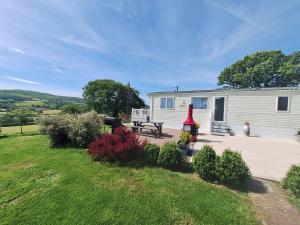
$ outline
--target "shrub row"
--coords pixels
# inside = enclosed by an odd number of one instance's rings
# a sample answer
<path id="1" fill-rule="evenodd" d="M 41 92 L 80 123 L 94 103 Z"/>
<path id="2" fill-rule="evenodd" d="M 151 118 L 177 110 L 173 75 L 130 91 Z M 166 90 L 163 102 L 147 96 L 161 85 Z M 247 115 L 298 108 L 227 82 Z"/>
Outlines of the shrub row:
<path id="1" fill-rule="evenodd" d="M 78 147 L 85 147 L 92 141 L 100 134 L 100 128 L 103 124 L 103 117 L 93 111 L 82 114 L 75 114 L 77 115 L 66 114 L 55 116 L 49 116 L 45 117 L 40 120 L 40 128 L 41 132 L 46 133 L 49 135 L 52 145 L 58 145 L 71 144 Z"/>
<path id="2" fill-rule="evenodd" d="M 165 168 L 173 169 L 177 169 L 182 165 L 183 161 L 183 156 L 179 147 L 176 143 L 172 142 L 168 142 L 163 145 L 161 149 L 157 144 L 146 144 L 146 142 L 141 142 L 136 135 L 126 128 L 119 128 L 115 130 L 114 134 L 105 134 L 101 137 L 97 137 L 96 140 L 89 145 L 88 150 L 89 155 L 95 160 L 114 161 L 121 161 L 121 162 L 133 160 L 141 160 L 149 164 L 155 165 L 159 165 Z"/>
<path id="3" fill-rule="evenodd" d="M 245 183 L 250 177 L 250 171 L 248 167 L 242 158 L 241 154 L 233 151 L 229 149 L 225 149 L 221 157 L 217 156 L 213 148 L 208 145 L 204 145 L 202 149 L 197 153 L 193 160 L 193 169 L 199 176 L 205 180 L 216 181 L 230 185 L 240 185 Z"/>

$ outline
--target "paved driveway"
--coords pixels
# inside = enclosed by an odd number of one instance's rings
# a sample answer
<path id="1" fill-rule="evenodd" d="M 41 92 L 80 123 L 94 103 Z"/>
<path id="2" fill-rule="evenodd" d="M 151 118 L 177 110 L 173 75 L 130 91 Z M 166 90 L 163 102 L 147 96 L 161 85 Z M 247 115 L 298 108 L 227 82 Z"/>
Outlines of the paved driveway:
<path id="1" fill-rule="evenodd" d="M 224 149 L 228 147 L 234 150 L 241 152 L 244 159 L 247 163 L 251 171 L 253 176 L 261 178 L 279 181 L 283 178 L 291 165 L 291 164 L 300 163 L 300 142 L 293 140 L 269 138 L 252 137 L 236 136 L 230 136 L 222 137 L 224 136 L 204 135 L 198 135 L 198 141 L 195 145 L 194 149 L 200 149 L 204 144 L 208 144 L 213 146 L 216 151 L 218 155 L 221 155 Z"/>

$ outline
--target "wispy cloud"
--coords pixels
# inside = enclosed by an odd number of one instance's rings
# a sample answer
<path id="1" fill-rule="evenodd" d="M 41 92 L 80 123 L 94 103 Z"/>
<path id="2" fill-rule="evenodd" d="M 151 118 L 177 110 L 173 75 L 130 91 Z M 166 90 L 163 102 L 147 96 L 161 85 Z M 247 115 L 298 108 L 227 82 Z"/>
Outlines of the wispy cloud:
<path id="1" fill-rule="evenodd" d="M 106 2 L 104 5 L 106 7 L 119 13 L 123 11 L 123 0 L 121 0 L 111 3 Z"/>
<path id="2" fill-rule="evenodd" d="M 216 8 L 224 11 L 238 19 L 262 31 L 269 32 L 271 31 L 260 22 L 262 21 L 259 21 L 259 18 L 254 16 L 253 13 L 253 12 L 249 12 L 250 9 L 246 10 L 243 6 L 236 3 L 234 4 L 229 3 L 228 1 L 220 0 L 205 0 L 206 3 Z M 248 15 L 251 13 L 252 13 L 252 16 Z"/>
<path id="3" fill-rule="evenodd" d="M 250 27 L 246 26 L 241 26 L 225 38 L 224 39 L 220 39 L 216 38 L 217 39 L 212 39 L 208 46 L 210 46 L 212 50 L 204 60 L 205 61 L 203 62 L 212 60 L 223 55 L 227 53 L 239 45 L 252 37 L 257 31 L 254 29 Z"/>
<path id="4" fill-rule="evenodd" d="M 9 50 L 17 53 L 25 55 L 25 52 L 22 50 L 18 48 L 10 48 Z"/>
<path id="5" fill-rule="evenodd" d="M 23 79 L 17 77 L 11 76 L 2 76 L 5 78 L 9 80 L 15 81 L 27 84 L 36 85 L 41 85 L 41 83 L 34 81 Z"/>
<path id="6" fill-rule="evenodd" d="M 62 74 L 64 73 L 64 71 L 56 66 L 57 65 L 53 65 L 51 66 L 55 72 Z"/>

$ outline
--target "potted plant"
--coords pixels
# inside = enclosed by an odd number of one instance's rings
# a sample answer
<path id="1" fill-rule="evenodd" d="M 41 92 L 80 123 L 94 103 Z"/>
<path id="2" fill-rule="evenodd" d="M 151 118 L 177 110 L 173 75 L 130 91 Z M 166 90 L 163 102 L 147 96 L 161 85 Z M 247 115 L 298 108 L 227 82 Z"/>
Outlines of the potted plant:
<path id="1" fill-rule="evenodd" d="M 299 141 L 300 143 L 300 129 L 298 129 L 296 136 L 297 141 Z"/>
<path id="2" fill-rule="evenodd" d="M 189 132 L 185 131 L 182 131 L 180 135 L 180 141 L 179 139 L 178 144 L 180 148 L 180 149 L 184 150 L 188 150 L 188 145 L 192 140 L 192 136 Z"/>

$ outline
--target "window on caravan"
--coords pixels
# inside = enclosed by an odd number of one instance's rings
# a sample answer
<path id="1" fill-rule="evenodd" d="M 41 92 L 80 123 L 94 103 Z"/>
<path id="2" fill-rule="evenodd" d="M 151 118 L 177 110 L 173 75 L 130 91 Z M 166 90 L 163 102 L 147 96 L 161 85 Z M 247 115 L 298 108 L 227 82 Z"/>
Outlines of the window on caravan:
<path id="1" fill-rule="evenodd" d="M 161 98 L 160 101 L 160 108 L 163 109 L 174 109 L 174 98 Z"/>
<path id="2" fill-rule="evenodd" d="M 208 107 L 208 98 L 206 97 L 192 97 L 191 102 L 193 104 L 193 108 L 196 109 L 207 109 Z"/>
<path id="3" fill-rule="evenodd" d="M 277 111 L 288 111 L 289 109 L 289 97 L 287 96 L 279 96 L 277 100 Z"/>

